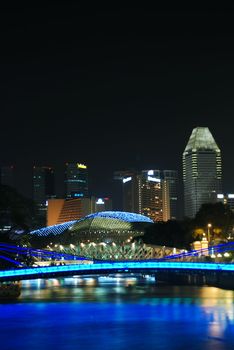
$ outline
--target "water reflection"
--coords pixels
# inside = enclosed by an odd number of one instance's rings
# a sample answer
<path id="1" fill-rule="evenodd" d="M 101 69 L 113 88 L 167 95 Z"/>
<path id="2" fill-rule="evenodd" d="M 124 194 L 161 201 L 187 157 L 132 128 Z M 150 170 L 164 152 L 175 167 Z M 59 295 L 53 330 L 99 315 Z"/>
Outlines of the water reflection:
<path id="1" fill-rule="evenodd" d="M 198 349 L 212 349 L 217 350 L 234 348 L 234 313 L 233 302 L 234 292 L 211 287 L 172 286 L 158 285 L 150 278 L 144 279 L 133 276 L 126 278 L 120 276 L 100 277 L 77 277 L 71 278 L 28 281 L 22 282 L 22 294 L 15 304 L 7 303 L 1 305 L 0 322 L 1 335 L 4 342 L 8 342 L 6 349 L 46 349 L 52 344 L 56 345 L 57 349 L 73 349 L 85 347 L 91 349 L 132 349 L 136 350 L 145 348 L 147 350 L 154 349 L 177 350 L 189 348 L 189 350 Z M 13 333 L 17 335 L 18 343 L 9 335 Z M 39 340 L 32 346 L 37 336 Z"/>

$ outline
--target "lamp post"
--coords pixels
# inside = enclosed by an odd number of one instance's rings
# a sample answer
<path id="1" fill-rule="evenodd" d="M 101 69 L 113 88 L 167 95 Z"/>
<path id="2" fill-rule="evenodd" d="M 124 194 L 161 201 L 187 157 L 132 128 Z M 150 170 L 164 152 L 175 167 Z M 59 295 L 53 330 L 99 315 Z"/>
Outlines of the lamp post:
<path id="1" fill-rule="evenodd" d="M 207 235 L 208 245 L 209 247 L 210 239 L 210 230 L 212 226 L 211 222 L 210 224 L 209 222 L 207 225 Z"/>

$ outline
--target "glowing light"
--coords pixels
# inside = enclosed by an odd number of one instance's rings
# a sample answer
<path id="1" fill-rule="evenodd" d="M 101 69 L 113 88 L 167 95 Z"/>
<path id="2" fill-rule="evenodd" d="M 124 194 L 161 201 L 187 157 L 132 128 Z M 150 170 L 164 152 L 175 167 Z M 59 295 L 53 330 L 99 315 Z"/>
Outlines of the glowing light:
<path id="1" fill-rule="evenodd" d="M 77 167 L 83 169 L 87 169 L 87 166 L 83 164 L 79 163 L 77 163 Z"/>
<path id="2" fill-rule="evenodd" d="M 149 176 L 154 175 L 154 171 L 153 170 L 149 170 L 148 173 Z"/>
<path id="3" fill-rule="evenodd" d="M 74 192 L 73 197 L 83 197 L 85 195 L 82 193 L 75 193 Z"/>
<path id="4" fill-rule="evenodd" d="M 123 183 L 124 183 L 128 182 L 132 180 L 132 177 L 126 177 L 128 178 L 123 178 Z"/>
<path id="5" fill-rule="evenodd" d="M 217 198 L 219 199 L 223 199 L 224 197 L 224 195 L 222 194 L 217 194 Z"/>
<path id="6" fill-rule="evenodd" d="M 107 218 L 111 218 L 125 221 L 130 222 L 148 222 L 152 223 L 153 221 L 149 218 L 143 215 L 129 212 L 115 211 L 102 211 L 104 212 L 99 212 L 87 215 L 86 217 L 87 219 L 92 218 L 98 217 Z"/>
<path id="7" fill-rule="evenodd" d="M 172 262 L 144 261 L 124 261 L 116 262 L 113 261 L 101 263 L 87 264 L 50 266 L 31 268 L 25 268 L 15 269 L 0 271 L 0 278 L 3 279 L 11 278 L 13 279 L 19 277 L 27 279 L 29 275 L 34 278 L 37 278 L 43 274 L 44 277 L 51 274 L 58 275 L 63 274 L 67 272 L 72 273 L 78 272 L 82 273 L 91 274 L 95 272 L 99 273 L 104 270 L 105 271 L 109 270 L 110 271 L 127 272 L 141 269 L 145 270 L 147 269 L 151 270 L 154 269 L 158 270 L 163 269 L 196 270 L 219 271 L 234 271 L 234 264 L 212 263 L 184 262 Z"/>
<path id="8" fill-rule="evenodd" d="M 72 221 L 71 221 L 60 224 L 58 224 L 51 226 L 46 227 L 35 230 L 30 232 L 30 234 L 35 235 L 33 234 L 40 236 L 55 235 L 60 234 L 70 227 L 75 223 L 76 223 L 76 220 Z"/>
<path id="9" fill-rule="evenodd" d="M 102 198 L 99 198 L 96 202 L 96 204 L 105 204 Z"/>
<path id="10" fill-rule="evenodd" d="M 149 176 L 147 177 L 148 181 L 151 181 L 160 183 L 162 181 L 158 178 L 152 177 L 153 176 Z"/>

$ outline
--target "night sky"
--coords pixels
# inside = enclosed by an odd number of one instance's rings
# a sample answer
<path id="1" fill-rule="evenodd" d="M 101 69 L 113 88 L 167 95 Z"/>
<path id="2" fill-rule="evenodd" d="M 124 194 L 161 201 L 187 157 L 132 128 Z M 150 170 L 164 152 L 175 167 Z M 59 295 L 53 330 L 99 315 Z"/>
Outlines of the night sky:
<path id="1" fill-rule="evenodd" d="M 66 161 L 85 162 L 89 168 L 92 192 L 98 196 L 109 195 L 111 191 L 113 171 L 131 167 L 182 170 L 182 154 L 193 128 L 197 126 L 208 126 L 222 152 L 223 166 L 224 192 L 234 192 L 234 117 L 234 10 L 230 8 L 193 8 L 189 9 L 124 7 L 109 8 L 81 7 L 78 1 L 48 1 L 44 3 L 36 2 L 26 6 L 21 2 L 0 8 L 1 51 L 0 58 L 0 81 L 1 93 L 0 164 L 15 164 L 19 174 L 19 185 L 23 191 L 29 191 L 31 165 L 53 165 L 61 174 Z"/>

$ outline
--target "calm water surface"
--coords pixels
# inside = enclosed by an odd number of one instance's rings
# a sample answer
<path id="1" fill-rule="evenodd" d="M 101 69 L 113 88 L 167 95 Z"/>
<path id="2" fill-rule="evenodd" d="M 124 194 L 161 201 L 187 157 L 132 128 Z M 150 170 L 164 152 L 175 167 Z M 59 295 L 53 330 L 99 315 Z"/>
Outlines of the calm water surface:
<path id="1" fill-rule="evenodd" d="M 234 307 L 233 303 L 234 291 L 225 290 L 209 287 L 165 286 L 156 284 L 152 281 L 145 280 L 144 282 L 134 278 L 83 278 L 73 277 L 75 278 L 28 281 L 22 282 L 22 292 L 20 298 L 15 302 L 5 302 L 0 304 L 0 350 L 7 350 L 43 350 L 98 349 L 103 350 L 142 349 L 146 350 L 157 349 L 175 350 L 184 349 L 215 350 L 226 349 L 234 350 Z"/>

